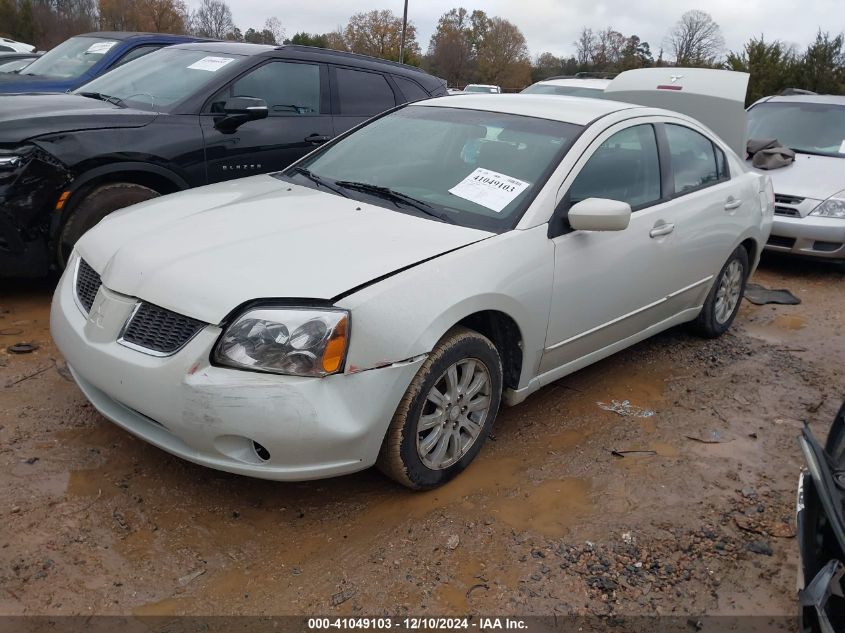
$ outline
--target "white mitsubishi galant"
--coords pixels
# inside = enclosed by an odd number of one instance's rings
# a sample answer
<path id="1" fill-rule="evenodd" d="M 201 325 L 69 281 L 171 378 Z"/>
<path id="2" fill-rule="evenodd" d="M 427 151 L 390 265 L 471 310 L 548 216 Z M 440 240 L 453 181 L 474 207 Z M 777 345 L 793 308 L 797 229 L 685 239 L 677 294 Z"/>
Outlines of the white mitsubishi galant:
<path id="1" fill-rule="evenodd" d="M 325 145 L 284 171 L 201 188 L 146 202 L 107 217 L 80 240 L 55 294 L 51 320 L 52 333 L 82 391 L 102 414 L 142 439 L 192 462 L 244 475 L 283 480 L 329 477 L 376 465 L 404 485 L 421 490 L 442 484 L 465 468 L 483 447 L 502 400 L 514 405 L 544 385 L 674 325 L 690 322 L 706 337 L 727 331 L 739 308 L 745 281 L 756 265 L 772 223 L 773 194 L 769 178 L 749 172 L 730 146 L 743 147 L 745 75 L 723 71 L 655 69 L 616 78 L 617 98 L 654 97 L 669 107 L 709 115 L 711 129 L 678 112 L 613 101 L 536 95 L 451 96 L 400 107 Z"/>

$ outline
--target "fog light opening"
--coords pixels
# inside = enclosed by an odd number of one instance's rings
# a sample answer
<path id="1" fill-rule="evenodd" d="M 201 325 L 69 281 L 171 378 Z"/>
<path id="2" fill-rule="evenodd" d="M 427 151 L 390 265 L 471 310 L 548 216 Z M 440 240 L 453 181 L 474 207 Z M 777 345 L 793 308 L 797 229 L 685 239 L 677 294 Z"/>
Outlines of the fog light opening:
<path id="1" fill-rule="evenodd" d="M 253 447 L 256 454 L 262 461 L 269 461 L 271 456 L 268 450 L 263 446 L 257 442 L 253 441 Z"/>

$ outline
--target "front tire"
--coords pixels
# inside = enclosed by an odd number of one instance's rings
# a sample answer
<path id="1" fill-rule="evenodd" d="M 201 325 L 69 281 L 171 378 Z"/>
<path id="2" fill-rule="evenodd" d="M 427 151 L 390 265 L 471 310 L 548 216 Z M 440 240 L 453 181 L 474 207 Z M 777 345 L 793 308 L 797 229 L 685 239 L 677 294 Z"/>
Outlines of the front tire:
<path id="1" fill-rule="evenodd" d="M 74 207 L 65 221 L 59 234 L 57 253 L 59 268 L 64 269 L 75 244 L 82 235 L 94 226 L 111 212 L 160 196 L 159 192 L 145 186 L 129 183 L 110 183 L 95 188 L 86 194 Z"/>
<path id="2" fill-rule="evenodd" d="M 455 327 L 444 336 L 423 364 L 400 402 L 384 440 L 376 465 L 387 476 L 412 489 L 420 490 L 429 489 L 442 485 L 464 470 L 480 451 L 492 427 L 500 404 L 502 387 L 502 370 L 500 357 L 493 343 L 481 334 L 463 327 Z"/>
<path id="3" fill-rule="evenodd" d="M 740 245 L 731 255 L 720 271 L 707 297 L 701 312 L 693 323 L 693 328 L 696 333 L 707 338 L 717 338 L 723 334 L 729 329 L 737 314 L 743 297 L 749 270 L 748 252 Z"/>

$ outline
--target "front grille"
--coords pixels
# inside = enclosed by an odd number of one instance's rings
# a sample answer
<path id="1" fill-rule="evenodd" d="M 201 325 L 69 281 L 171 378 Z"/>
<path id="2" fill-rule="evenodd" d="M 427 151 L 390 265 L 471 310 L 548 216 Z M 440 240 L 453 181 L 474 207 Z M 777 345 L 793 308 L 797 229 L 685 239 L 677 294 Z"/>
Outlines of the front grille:
<path id="1" fill-rule="evenodd" d="M 801 197 L 787 195 L 783 194 L 775 194 L 775 202 L 777 203 L 791 205 L 797 205 L 801 204 L 805 199 Z"/>
<path id="2" fill-rule="evenodd" d="M 778 205 L 776 205 L 774 212 L 777 215 L 793 217 L 800 217 L 800 213 L 795 209 Z"/>
<path id="3" fill-rule="evenodd" d="M 796 241 L 796 238 L 783 237 L 781 236 L 771 235 L 768 240 L 767 244 L 774 246 L 789 248 L 793 247 Z"/>
<path id="4" fill-rule="evenodd" d="M 87 314 L 90 310 L 101 285 L 101 277 L 84 260 L 80 259 L 78 265 L 76 273 L 76 286 L 75 290 L 78 299 Z"/>
<path id="5" fill-rule="evenodd" d="M 191 340 L 197 333 L 207 325 L 206 323 L 187 317 L 146 302 L 141 302 L 130 318 L 120 339 L 121 343 L 128 344 L 151 352 L 158 355 L 167 355 L 175 353 Z"/>

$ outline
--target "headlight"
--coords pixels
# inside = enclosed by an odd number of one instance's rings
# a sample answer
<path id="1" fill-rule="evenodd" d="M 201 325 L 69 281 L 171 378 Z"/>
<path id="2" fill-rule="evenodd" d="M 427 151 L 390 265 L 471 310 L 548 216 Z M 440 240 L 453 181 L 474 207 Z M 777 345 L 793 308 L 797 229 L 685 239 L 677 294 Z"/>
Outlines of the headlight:
<path id="1" fill-rule="evenodd" d="M 4 155 L 0 154 L 0 169 L 11 169 L 15 168 L 19 166 L 23 160 L 23 157 L 18 155 Z"/>
<path id="2" fill-rule="evenodd" d="M 338 372 L 342 368 L 348 343 L 349 315 L 347 311 L 329 309 L 283 308 L 264 307 L 250 310 L 241 315 L 225 330 L 213 352 L 213 360 L 219 364 L 237 368 L 300 376 L 324 376 Z"/>
<path id="3" fill-rule="evenodd" d="M 845 191 L 843 191 L 822 202 L 809 214 L 815 216 L 845 219 Z"/>

